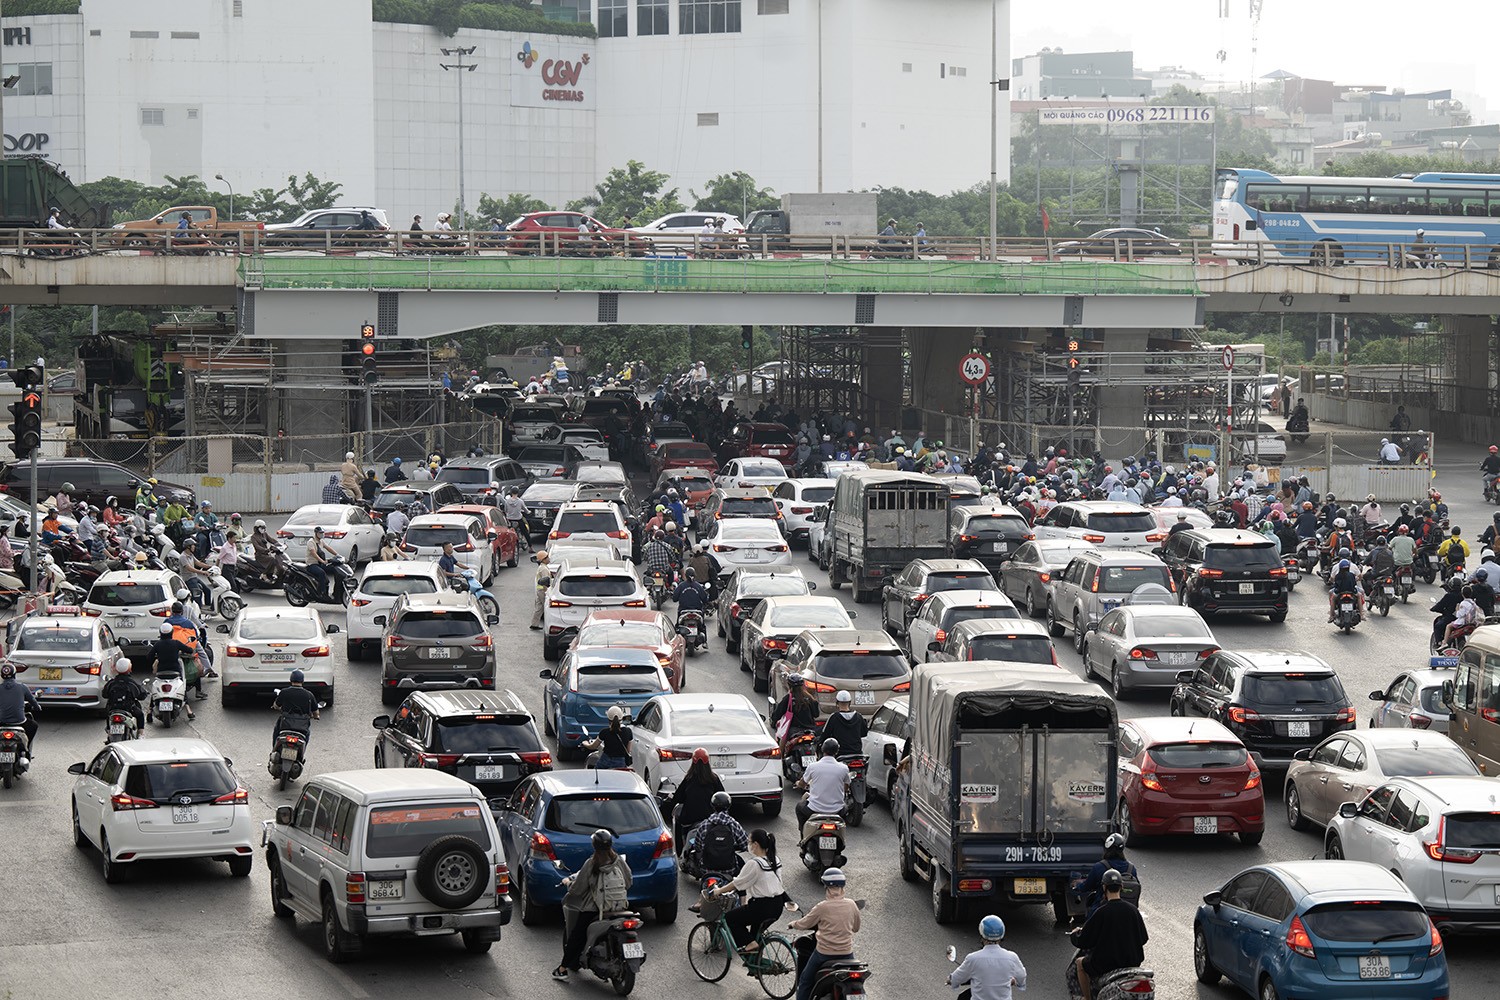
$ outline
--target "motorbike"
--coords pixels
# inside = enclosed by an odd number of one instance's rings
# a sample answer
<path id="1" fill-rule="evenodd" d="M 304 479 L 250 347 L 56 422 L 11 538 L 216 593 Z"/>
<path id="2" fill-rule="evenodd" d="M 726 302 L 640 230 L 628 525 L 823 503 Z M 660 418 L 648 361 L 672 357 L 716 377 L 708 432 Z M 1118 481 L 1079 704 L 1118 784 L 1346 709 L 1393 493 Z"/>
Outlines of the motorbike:
<path id="1" fill-rule="evenodd" d="M 694 656 L 699 649 L 707 647 L 707 637 L 705 619 L 705 611 L 700 609 L 684 609 L 679 612 L 676 624 L 676 632 L 684 638 L 686 656 Z"/>
<path id="2" fill-rule="evenodd" d="M 323 565 L 328 577 L 329 588 L 321 589 L 305 563 L 290 562 L 283 585 L 283 591 L 288 603 L 295 607 L 303 607 L 310 603 L 327 603 L 347 605 L 356 587 L 355 573 L 341 556 L 333 556 Z"/>
<path id="3" fill-rule="evenodd" d="M 1348 635 L 1362 620 L 1356 596 L 1353 592 L 1346 592 L 1338 595 L 1335 601 L 1334 620 L 1334 625 Z"/>
<path id="4" fill-rule="evenodd" d="M 1500 478 L 1487 475 L 1484 478 L 1483 497 L 1484 501 L 1494 504 L 1500 504 Z"/>
<path id="5" fill-rule="evenodd" d="M 811 729 L 790 735 L 786 741 L 782 756 L 784 776 L 789 782 L 794 784 L 801 779 L 806 766 L 812 763 L 817 758 L 817 733 Z"/>
<path id="6" fill-rule="evenodd" d="M 871 974 L 867 963 L 853 959 L 827 961 L 821 968 L 809 994 L 812 1000 L 862 1000 L 866 995 L 865 985 Z M 800 935 L 793 941 L 798 963 L 796 968 L 798 980 L 815 949 L 815 934 L 808 932 Z"/>
<path id="7" fill-rule="evenodd" d="M 799 848 L 799 856 L 806 868 L 819 878 L 829 868 L 844 866 L 847 862 L 844 852 L 845 844 L 845 821 L 840 815 L 825 813 L 813 813 L 803 826 Z"/>
<path id="8" fill-rule="evenodd" d="M 606 914 L 602 919 L 594 919 L 584 912 L 576 913 L 576 919 L 591 919 L 583 954 L 583 964 L 596 978 L 609 982 L 617 996 L 628 996 L 633 989 L 639 969 L 646 959 L 645 946 L 638 934 L 643 925 L 643 920 L 639 913 L 632 911 L 617 911 Z M 560 873 L 568 871 L 560 861 L 553 861 Z"/>
<path id="9" fill-rule="evenodd" d="M 244 606 L 244 600 L 232 590 L 228 580 L 215 565 L 210 572 L 211 584 L 207 602 L 204 607 L 205 612 L 216 614 L 227 621 L 236 618 Z"/>
<path id="10" fill-rule="evenodd" d="M 154 676 L 148 689 L 147 714 L 148 721 L 154 717 L 163 727 L 170 728 L 179 715 L 185 714 L 187 685 L 184 674 L 177 672 L 158 673 Z"/>
<path id="11" fill-rule="evenodd" d="M 111 708 L 105 719 L 106 744 L 110 743 L 135 740 L 141 737 L 134 713 L 128 710 Z"/>
<path id="12" fill-rule="evenodd" d="M 1297 555 L 1293 554 L 1284 557 L 1283 562 L 1289 591 L 1294 590 L 1296 585 L 1302 580 L 1302 571 L 1301 564 Z"/>
<path id="13" fill-rule="evenodd" d="M 1447 559 L 1439 560 L 1439 573 L 1442 583 L 1446 583 L 1451 578 L 1456 576 L 1462 579 L 1466 577 L 1466 568 L 1463 562 L 1454 563 Z"/>
<path id="14" fill-rule="evenodd" d="M 868 757 L 862 754 L 848 755 L 841 754 L 837 759 L 850 769 L 850 781 L 846 796 L 845 806 L 848 817 L 848 825 L 855 828 L 861 825 L 868 792 L 867 781 Z"/>
<path id="15" fill-rule="evenodd" d="M 669 592 L 669 585 L 666 575 L 657 573 L 651 575 L 648 581 L 647 586 L 650 607 L 656 610 L 660 610 L 664 603 Z"/>
<path id="16" fill-rule="evenodd" d="M 1296 559 L 1303 575 L 1310 574 L 1318 563 L 1319 557 L 1319 542 L 1317 536 L 1299 539 L 1296 551 Z"/>
<path id="17" fill-rule="evenodd" d="M 1293 442 L 1300 444 L 1305 442 L 1310 435 L 1307 417 L 1295 411 L 1287 421 L 1286 428 Z"/>
<path id="18" fill-rule="evenodd" d="M 1390 608 L 1396 601 L 1398 597 L 1398 586 L 1394 576 L 1388 575 L 1374 581 L 1370 589 L 1369 604 L 1383 616 L 1388 616 Z"/>
<path id="19" fill-rule="evenodd" d="M 1408 603 L 1409 597 L 1415 593 L 1415 573 L 1413 564 L 1405 566 L 1398 566 L 1395 572 L 1395 581 L 1396 589 L 1402 603 Z"/>
<path id="20" fill-rule="evenodd" d="M 14 782 L 29 769 L 29 742 L 23 726 L 0 726 L 0 781 L 6 789 L 11 788 Z"/>
<path id="21" fill-rule="evenodd" d="M 283 585 L 290 563 L 284 543 L 274 542 L 271 550 L 274 566 L 268 571 L 264 571 L 254 560 L 255 556 L 253 547 L 245 547 L 242 551 L 236 574 L 241 590 L 247 594 L 256 590 L 266 590 L 277 589 Z"/>
<path id="22" fill-rule="evenodd" d="M 1424 583 L 1429 585 L 1433 583 L 1437 576 L 1437 566 L 1434 558 L 1435 548 L 1431 546 L 1421 546 L 1414 552 L 1413 571 L 1421 578 Z"/>
<path id="23" fill-rule="evenodd" d="M 500 611 L 500 606 L 498 601 L 491 591 L 483 587 L 473 569 L 464 569 L 462 573 L 462 581 L 453 583 L 453 590 L 470 593 L 479 605 L 487 619 L 492 616 L 498 618 Z"/>
<path id="24" fill-rule="evenodd" d="M 299 778 L 303 770 L 311 723 L 309 718 L 309 729 L 282 728 L 278 730 L 275 744 L 268 758 L 268 772 L 278 783 L 279 790 L 284 790 L 289 782 Z M 321 711 L 327 704 L 323 702 L 317 702 L 317 708 Z M 274 693 L 279 696 L 280 688 Z"/>
<path id="25" fill-rule="evenodd" d="M 1135 967 L 1115 970 L 1091 983 L 1092 997 L 1085 998 L 1078 980 L 1077 960 L 1085 954 L 1079 949 L 1068 963 L 1065 980 L 1070 1000 L 1154 1000 L 1154 971 L 1141 967 Z M 1070 933 L 1070 940 L 1077 947 L 1080 931 L 1076 930 Z"/>

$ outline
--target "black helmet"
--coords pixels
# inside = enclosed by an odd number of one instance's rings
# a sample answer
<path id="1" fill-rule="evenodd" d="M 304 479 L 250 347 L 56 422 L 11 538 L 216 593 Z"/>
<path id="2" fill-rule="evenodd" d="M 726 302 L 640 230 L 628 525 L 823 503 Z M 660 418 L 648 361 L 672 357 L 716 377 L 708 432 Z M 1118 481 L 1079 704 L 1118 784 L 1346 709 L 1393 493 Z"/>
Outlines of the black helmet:
<path id="1" fill-rule="evenodd" d="M 834 738 L 828 738 L 823 741 L 822 746 L 822 751 L 825 756 L 837 756 L 840 748 L 840 744 L 838 740 Z"/>
<path id="2" fill-rule="evenodd" d="M 731 796 L 725 791 L 720 790 L 712 795 L 711 800 L 711 805 L 714 811 L 728 811 L 732 802 Z"/>
<path id="3" fill-rule="evenodd" d="M 10 680 L 14 678 L 16 673 L 14 665 L 8 661 L 0 665 L 0 679 Z"/>
<path id="4" fill-rule="evenodd" d="M 592 834 L 591 839 L 592 846 L 596 850 L 603 848 L 612 848 L 613 844 L 613 834 L 609 831 L 605 829 L 598 829 Z"/>

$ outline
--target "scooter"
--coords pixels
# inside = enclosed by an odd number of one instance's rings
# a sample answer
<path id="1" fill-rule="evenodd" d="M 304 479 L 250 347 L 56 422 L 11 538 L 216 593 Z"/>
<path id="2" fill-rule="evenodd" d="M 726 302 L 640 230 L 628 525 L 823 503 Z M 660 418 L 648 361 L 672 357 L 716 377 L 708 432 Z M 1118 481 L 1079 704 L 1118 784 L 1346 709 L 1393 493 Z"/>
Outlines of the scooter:
<path id="1" fill-rule="evenodd" d="M 804 771 L 817 757 L 816 731 L 808 730 L 790 736 L 786 742 L 782 756 L 784 777 L 793 784 L 801 780 Z"/>
<path id="2" fill-rule="evenodd" d="M 862 754 L 856 755 L 840 755 L 837 759 L 848 767 L 850 772 L 850 781 L 846 795 L 846 802 L 845 806 L 848 817 L 848 826 L 857 827 L 861 825 L 868 793 L 867 786 L 868 757 Z"/>
<path id="3" fill-rule="evenodd" d="M 1417 547 L 1414 556 L 1413 568 L 1415 572 L 1422 580 L 1424 584 L 1432 584 L 1438 575 L 1434 557 L 1435 547 L 1430 545 Z"/>
<path id="4" fill-rule="evenodd" d="M 659 574 L 652 574 L 648 580 L 647 587 L 650 607 L 655 610 L 660 610 L 664 603 L 669 592 L 669 586 L 666 576 Z"/>
<path id="5" fill-rule="evenodd" d="M 813 813 L 803 826 L 799 854 L 804 866 L 819 879 L 827 869 L 844 866 L 847 862 L 844 852 L 845 844 L 845 821 L 837 814 Z"/>
<path id="6" fill-rule="evenodd" d="M 283 586 L 284 595 L 291 606 L 303 607 L 310 603 L 327 603 L 347 605 L 356 587 L 355 574 L 342 557 L 332 556 L 324 565 L 328 578 L 328 589 L 320 589 L 318 581 L 309 571 L 306 563 L 290 562 Z"/>
<path id="7" fill-rule="evenodd" d="M 153 676 L 148 692 L 147 707 L 147 717 L 148 721 L 152 718 L 165 727 L 170 728 L 179 715 L 185 714 L 187 686 L 184 675 L 178 672 L 158 673 Z"/>
<path id="8" fill-rule="evenodd" d="M 241 591 L 247 594 L 256 590 L 270 590 L 280 588 L 283 584 L 291 562 L 287 555 L 285 545 L 278 541 L 273 543 L 271 548 L 273 567 L 265 573 L 256 562 L 253 546 L 242 546 L 240 560 L 237 566 L 237 577 Z"/>
<path id="9" fill-rule="evenodd" d="M 866 995 L 865 984 L 871 975 L 868 964 L 854 959 L 828 961 L 820 968 L 810 993 L 811 1000 L 862 1000 Z M 809 932 L 799 935 L 793 942 L 797 958 L 796 972 L 799 982 L 804 968 L 815 950 L 815 934 Z"/>
<path id="10" fill-rule="evenodd" d="M 487 619 L 492 616 L 498 618 L 500 611 L 499 603 L 492 592 L 482 586 L 474 570 L 466 569 L 462 571 L 462 582 L 453 583 L 453 589 L 460 592 L 467 592 L 471 594 L 479 605 Z"/>
<path id="11" fill-rule="evenodd" d="M 1091 984 L 1092 997 L 1085 998 L 1078 980 L 1077 961 L 1084 953 L 1079 949 L 1068 963 L 1065 979 L 1070 1000 L 1154 1000 L 1154 971 L 1141 967 L 1114 970 Z M 1081 929 L 1071 932 L 1070 940 L 1077 947 Z"/>
<path id="12" fill-rule="evenodd" d="M 210 571 L 211 586 L 204 611 L 215 614 L 227 621 L 235 619 L 244 606 L 244 600 L 230 586 L 229 582 L 216 565 Z"/>
<path id="13" fill-rule="evenodd" d="M 1369 601 L 1371 607 L 1379 612 L 1383 617 L 1388 616 L 1390 608 L 1395 604 L 1399 596 L 1395 576 L 1388 575 L 1372 582 Z"/>
<path id="14" fill-rule="evenodd" d="M 1334 621 L 1335 627 L 1348 634 L 1362 621 L 1355 593 L 1340 593 L 1336 599 L 1335 604 Z"/>
<path id="15" fill-rule="evenodd" d="M 698 650 L 707 646 L 707 637 L 705 621 L 705 611 L 700 609 L 684 609 L 679 612 L 676 624 L 676 632 L 684 638 L 686 656 L 694 656 Z"/>
<path id="16" fill-rule="evenodd" d="M 602 919 L 591 919 L 582 958 L 585 968 L 597 978 L 609 982 L 618 996 L 628 996 L 633 989 L 639 969 L 646 959 L 645 946 L 638 933 L 643 925 L 643 920 L 639 913 L 632 911 L 619 911 L 606 914 Z M 553 861 L 560 873 L 568 871 L 560 861 Z M 577 913 L 576 919 L 588 919 L 584 913 Z M 565 886 L 571 882 L 571 876 L 563 881 Z"/>
<path id="17" fill-rule="evenodd" d="M 1415 573 L 1412 565 L 1397 567 L 1395 575 L 1396 588 L 1402 603 L 1408 603 L 1408 599 L 1415 591 Z"/>
<path id="18" fill-rule="evenodd" d="M 303 771 L 311 721 L 309 719 L 309 731 L 290 728 L 279 729 L 274 746 L 268 757 L 268 771 L 273 779 L 277 781 L 279 790 L 285 790 L 289 782 L 298 779 Z M 323 702 L 317 702 L 317 708 L 321 711 L 327 704 Z M 276 689 L 275 693 L 278 697 L 281 689 Z"/>
<path id="19" fill-rule="evenodd" d="M 29 743 L 23 726 L 0 726 L 0 781 L 6 789 L 11 788 L 14 782 L 30 768 Z"/>
<path id="20" fill-rule="evenodd" d="M 1284 557 L 1283 564 L 1286 574 L 1286 578 L 1289 591 L 1294 591 L 1297 584 L 1301 582 L 1302 574 L 1301 566 L 1297 556 L 1293 554 Z"/>
<path id="21" fill-rule="evenodd" d="M 111 709 L 105 718 L 106 744 L 139 739 L 140 734 L 135 715 L 132 711 L 117 709 Z"/>
<path id="22" fill-rule="evenodd" d="M 1483 501 L 1494 504 L 1500 503 L 1500 478 L 1485 475 L 1483 481 Z"/>
<path id="23" fill-rule="evenodd" d="M 1295 558 L 1303 575 L 1311 574 L 1319 562 L 1319 539 L 1315 536 L 1298 540 Z"/>

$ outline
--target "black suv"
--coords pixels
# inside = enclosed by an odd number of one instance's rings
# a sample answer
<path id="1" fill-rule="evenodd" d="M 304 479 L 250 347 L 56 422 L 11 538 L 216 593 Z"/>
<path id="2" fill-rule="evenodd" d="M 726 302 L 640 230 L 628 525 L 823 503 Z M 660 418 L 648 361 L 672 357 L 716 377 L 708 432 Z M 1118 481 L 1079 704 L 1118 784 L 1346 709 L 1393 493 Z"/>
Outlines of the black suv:
<path id="1" fill-rule="evenodd" d="M 529 774 L 552 769 L 552 754 L 543 747 L 535 722 L 517 695 L 508 690 L 490 692 L 463 690 L 459 691 L 419 691 L 408 696 L 394 716 L 380 715 L 372 723 L 377 732 L 374 756 L 376 768 L 432 768 L 452 774 L 478 787 L 494 807 L 508 797 L 516 785 Z"/>
<path id="2" fill-rule="evenodd" d="M 1312 655 L 1287 651 L 1215 651 L 1195 670 L 1181 672 L 1169 702 L 1172 716 L 1211 718 L 1223 724 L 1239 737 L 1260 768 L 1286 769 L 1300 749 L 1314 747 L 1330 734 L 1356 728 L 1355 710 L 1333 668 Z"/>
<path id="3" fill-rule="evenodd" d="M 38 490 L 42 497 L 55 496 L 64 483 L 73 483 L 72 499 L 103 507 L 110 496 L 117 497 L 122 510 L 134 510 L 137 484 L 148 477 L 115 463 L 85 458 L 39 458 L 38 463 Z M 7 466 L 0 478 L 0 487 L 16 498 L 30 501 L 29 463 L 17 462 Z M 191 489 L 177 484 L 159 481 L 154 488 L 157 496 L 167 500 L 177 500 L 192 511 L 195 507 L 195 495 Z"/>
<path id="4" fill-rule="evenodd" d="M 1275 622 L 1283 622 L 1287 616 L 1290 588 L 1278 541 L 1253 532 L 1226 528 L 1202 528 L 1182 531 L 1170 537 L 1159 551 L 1177 585 L 1183 603 L 1206 615 L 1219 612 L 1266 614 Z"/>
<path id="5" fill-rule="evenodd" d="M 1033 537 L 1030 527 L 1021 513 L 1013 507 L 985 505 L 964 505 L 952 506 L 950 502 L 949 555 L 956 559 L 975 559 L 997 575 L 1000 568 L 1023 543 Z"/>
<path id="6" fill-rule="evenodd" d="M 430 514 L 445 506 L 470 502 L 456 484 L 449 482 L 426 480 L 422 481 L 403 481 L 383 487 L 372 504 L 371 514 L 380 519 L 400 505 L 421 502 Z"/>

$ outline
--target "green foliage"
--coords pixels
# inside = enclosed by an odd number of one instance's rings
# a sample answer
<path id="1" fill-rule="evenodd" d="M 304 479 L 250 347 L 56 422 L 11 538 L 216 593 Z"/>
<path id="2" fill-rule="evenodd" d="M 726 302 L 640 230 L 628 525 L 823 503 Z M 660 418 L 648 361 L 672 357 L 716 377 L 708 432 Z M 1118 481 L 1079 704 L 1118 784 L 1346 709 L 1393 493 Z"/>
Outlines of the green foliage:
<path id="1" fill-rule="evenodd" d="M 666 173 L 646 169 L 640 161 L 630 160 L 625 167 L 611 169 L 603 181 L 595 186 L 595 193 L 568 203 L 567 210 L 589 213 L 607 225 L 618 224 L 627 213 L 637 225 L 661 215 L 685 210 L 675 188 L 663 191 L 670 178 Z"/>
<path id="2" fill-rule="evenodd" d="M 970 188 L 947 195 L 936 195 L 926 191 L 910 191 L 900 188 L 877 188 L 877 220 L 896 219 L 901 232 L 914 232 L 919 222 L 924 225 L 929 236 L 987 236 L 989 229 L 989 203 L 988 182 L 984 181 Z M 997 193 L 997 235 L 1002 236 L 1040 235 L 1040 215 L 1034 206 L 1016 198 L 1007 186 L 1001 185 Z"/>
<path id="3" fill-rule="evenodd" d="M 1440 365 L 1443 361 L 1443 341 L 1438 337 L 1399 338 L 1392 336 L 1351 343 L 1350 358 L 1351 364 L 1370 365 Z"/>
<path id="4" fill-rule="evenodd" d="M 31 16 L 58 15 L 75 15 L 80 13 L 81 0 L 4 0 L 3 9 L 5 18 Z"/>
<path id="5" fill-rule="evenodd" d="M 431 26 L 449 38 L 461 28 L 595 38 L 596 30 L 590 22 L 571 23 L 551 20 L 525 0 L 503 0 L 499 2 L 475 3 L 462 0 L 373 0 L 373 20 L 377 22 L 420 24 Z"/>
<path id="6" fill-rule="evenodd" d="M 87 306 L 18 307 L 16 322 L 16 358 L 25 362 L 42 355 L 49 369 L 71 368 L 74 363 L 76 345 L 91 333 L 92 325 L 92 309 Z M 151 325 L 163 322 L 164 314 L 158 311 L 132 308 L 101 307 L 99 329 L 104 332 L 126 332 L 145 333 Z M 9 315 L 0 317 L 0 357 L 9 354 Z"/>
<path id="7" fill-rule="evenodd" d="M 753 177 L 742 170 L 719 175 L 706 182 L 704 194 L 690 191 L 694 211 L 722 211 L 739 213 L 741 221 L 747 221 L 750 214 L 756 211 L 778 209 L 781 201 L 770 187 L 758 187 Z"/>
<path id="8" fill-rule="evenodd" d="M 1405 173 L 1420 173 L 1430 171 L 1455 171 L 1492 174 L 1500 171 L 1500 161 L 1480 162 L 1460 161 L 1451 156 L 1430 155 L 1418 156 L 1398 156 L 1378 151 L 1370 151 L 1355 156 L 1340 158 L 1324 164 L 1320 173 L 1330 176 L 1389 177 Z"/>
<path id="9" fill-rule="evenodd" d="M 547 203 L 530 195 L 514 193 L 499 200 L 484 192 L 472 212 L 470 226 L 481 227 L 493 219 L 498 219 L 507 225 L 521 215 L 548 210 L 552 207 Z"/>
<path id="10" fill-rule="evenodd" d="M 487 327 L 464 332 L 451 338 L 461 361 L 454 366 L 463 370 L 480 369 L 487 354 L 508 354 L 534 344 L 583 344 L 586 370 L 599 372 L 607 362 L 618 365 L 627 360 L 643 358 L 655 373 L 686 370 L 690 362 L 702 359 L 713 374 L 745 366 L 745 354 L 740 348 L 740 326 L 700 326 L 691 328 L 662 326 L 625 326 L 590 328 L 539 326 Z M 757 327 L 753 336 L 756 363 L 779 357 L 779 342 L 771 333 Z M 513 376 L 523 378 L 532 372 L 512 372 Z"/>
<path id="11" fill-rule="evenodd" d="M 230 196 L 227 188 L 217 181 L 213 188 L 195 174 L 176 178 L 168 175 L 158 187 L 111 176 L 77 186 L 93 203 L 110 205 L 112 217 L 108 224 L 152 218 L 166 208 L 176 205 L 212 205 L 225 219 L 230 217 Z M 235 218 L 254 218 L 270 222 L 289 221 L 308 209 L 332 207 L 338 196 L 342 184 L 322 181 L 309 172 L 300 179 L 291 175 L 285 188 L 241 192 L 234 200 Z"/>

